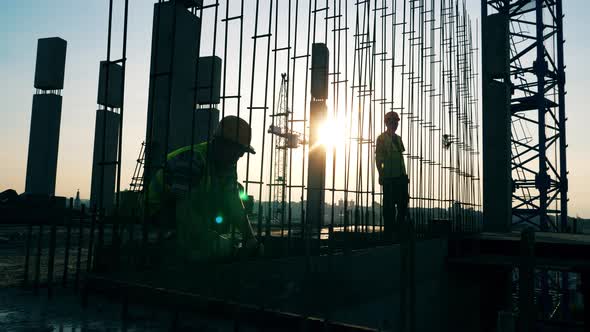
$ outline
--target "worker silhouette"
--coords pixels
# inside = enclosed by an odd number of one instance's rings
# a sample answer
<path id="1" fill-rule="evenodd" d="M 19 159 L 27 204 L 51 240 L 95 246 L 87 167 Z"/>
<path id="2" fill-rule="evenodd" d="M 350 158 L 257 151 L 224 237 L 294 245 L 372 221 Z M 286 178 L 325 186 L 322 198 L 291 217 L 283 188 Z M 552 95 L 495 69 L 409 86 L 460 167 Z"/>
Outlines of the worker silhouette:
<path id="1" fill-rule="evenodd" d="M 394 229 L 398 229 L 405 217 L 407 213 L 409 199 L 408 188 L 409 180 L 407 175 L 403 157 L 403 153 L 405 150 L 401 137 L 396 134 L 400 119 L 398 113 L 392 111 L 385 114 L 384 121 L 387 130 L 378 136 L 376 144 L 376 154 L 375 158 L 379 176 L 379 184 L 383 186 L 382 206 L 383 210 L 383 232 L 384 238 L 388 241 L 394 240 Z"/>
<path id="2" fill-rule="evenodd" d="M 152 209 L 160 212 L 161 218 L 173 219 L 173 225 L 176 230 L 175 238 L 181 254 L 193 259 L 227 257 L 235 253 L 237 242 L 230 233 L 233 225 L 241 236 L 243 248 L 256 250 L 260 248 L 246 214 L 242 199 L 248 199 L 237 181 L 237 162 L 246 153 L 256 153 L 250 145 L 251 139 L 251 129 L 245 120 L 234 116 L 227 116 L 222 119 L 210 141 L 180 148 L 167 154 L 167 164 L 165 169 L 158 170 L 150 184 L 148 198 Z"/>

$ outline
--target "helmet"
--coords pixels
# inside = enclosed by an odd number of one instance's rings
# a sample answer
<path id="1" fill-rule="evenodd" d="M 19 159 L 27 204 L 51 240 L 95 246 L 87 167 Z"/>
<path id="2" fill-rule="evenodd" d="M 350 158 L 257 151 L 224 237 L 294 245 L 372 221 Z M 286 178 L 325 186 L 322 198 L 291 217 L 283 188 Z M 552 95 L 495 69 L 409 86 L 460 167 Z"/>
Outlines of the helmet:
<path id="1" fill-rule="evenodd" d="M 393 120 L 398 121 L 400 120 L 400 118 L 397 112 L 391 111 L 384 115 L 384 122 L 388 122 Z"/>
<path id="2" fill-rule="evenodd" d="M 236 116 L 225 116 L 220 122 L 214 134 L 214 138 L 220 139 L 237 144 L 243 148 L 245 152 L 253 153 L 254 155 L 255 151 L 251 145 L 251 128 L 248 123 L 244 120 Z"/>

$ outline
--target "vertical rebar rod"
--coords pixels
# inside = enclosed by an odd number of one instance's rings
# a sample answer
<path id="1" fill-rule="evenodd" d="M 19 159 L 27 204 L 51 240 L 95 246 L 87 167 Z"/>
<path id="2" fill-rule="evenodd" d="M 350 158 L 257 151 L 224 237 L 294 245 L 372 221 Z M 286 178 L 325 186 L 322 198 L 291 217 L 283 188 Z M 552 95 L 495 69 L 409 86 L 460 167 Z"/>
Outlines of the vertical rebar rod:
<path id="1" fill-rule="evenodd" d="M 123 27 L 122 46 L 121 69 L 121 97 L 122 103 L 119 110 L 119 119 L 118 140 L 116 165 L 117 169 L 116 179 L 115 206 L 115 214 L 117 217 L 113 226 L 113 241 L 117 240 L 116 247 L 117 251 L 116 255 L 119 256 L 119 242 L 120 238 L 119 234 L 120 212 L 121 179 L 122 157 L 123 126 L 124 116 L 125 81 L 127 57 L 127 44 L 128 26 L 129 0 L 125 0 L 124 5 Z"/>
<path id="2" fill-rule="evenodd" d="M 27 225 L 27 235 L 25 245 L 25 259 L 24 263 L 23 280 L 23 286 L 27 288 L 29 281 L 29 267 L 30 263 L 31 251 L 33 232 L 33 224 L 32 222 Z"/>
<path id="3" fill-rule="evenodd" d="M 78 246 L 77 250 L 76 265 L 75 278 L 75 282 L 74 287 L 77 292 L 79 288 L 80 275 L 81 267 L 81 262 L 83 242 L 84 225 L 83 225 L 85 217 L 86 217 L 85 213 L 86 213 L 85 205 L 82 205 L 81 208 L 79 220 L 78 237 L 77 246 Z"/>
<path id="4" fill-rule="evenodd" d="M 69 206 L 67 215 L 65 221 L 67 222 L 66 227 L 66 237 L 64 259 L 64 266 L 62 282 L 62 286 L 65 287 L 67 284 L 68 275 L 69 271 L 69 256 L 70 246 L 71 234 L 73 219 L 73 198 L 69 198 Z"/>
<path id="5" fill-rule="evenodd" d="M 144 175 L 143 179 L 144 207 L 142 230 L 142 240 L 143 256 L 142 263 L 144 263 L 147 253 L 147 245 L 149 237 L 149 227 L 148 223 L 151 219 L 150 200 L 150 192 L 149 188 L 151 183 L 152 173 L 152 152 L 154 143 L 153 138 L 154 134 L 153 126 L 155 107 L 155 97 L 152 97 L 148 105 L 148 113 L 146 139 L 145 152 Z M 153 55 L 150 70 L 150 81 L 157 77 L 159 46 L 161 11 L 160 5 L 154 5 L 154 25 L 153 30 L 155 35 L 152 41 L 152 51 Z M 149 96 L 154 96 L 156 85 L 154 81 L 154 84 L 150 84 L 149 91 Z M 161 0 L 157 3 L 161 5 Z"/>
<path id="6" fill-rule="evenodd" d="M 36 261 L 35 266 L 34 289 L 34 295 L 38 295 L 40 280 L 42 252 L 43 238 L 43 220 L 38 220 L 40 221 L 38 234 L 37 249 Z"/>
<path id="7" fill-rule="evenodd" d="M 268 93 L 269 81 L 270 61 L 272 26 L 273 19 L 272 21 L 273 0 L 270 0 L 269 6 L 268 21 L 267 44 L 265 74 L 264 101 L 263 105 L 262 146 L 260 166 L 260 180 L 258 196 L 258 233 L 260 239 L 261 234 L 263 218 L 262 197 L 264 172 L 265 148 L 266 135 L 265 134 L 268 106 Z M 282 214 L 284 217 L 284 189 L 282 203 L 283 203 Z M 284 223 L 284 218 L 281 219 Z M 271 181 L 268 183 L 272 183 L 272 179 Z M 266 232 L 269 232 L 268 228 Z M 274 82 L 274 75 L 273 80 Z"/>
<path id="8" fill-rule="evenodd" d="M 559 181 L 560 207 L 560 221 L 561 231 L 567 231 L 568 217 L 568 183 L 567 160 L 566 122 L 567 120 L 565 110 L 565 82 L 566 78 L 565 73 L 564 44 L 565 42 L 563 32 L 564 28 L 563 23 L 563 11 L 562 0 L 556 0 L 555 9 L 556 36 L 557 60 L 558 106 L 559 144 L 559 155 L 560 161 L 559 165 L 560 175 Z M 563 271 L 561 288 L 562 290 L 562 314 L 564 319 L 570 319 L 569 302 L 570 302 L 569 289 L 569 274 Z M 585 301 L 590 302 L 590 300 L 585 299 Z"/>
<path id="9" fill-rule="evenodd" d="M 102 131 L 101 154 L 99 165 L 100 167 L 99 195 L 97 208 L 100 210 L 104 207 L 104 181 L 105 173 L 104 166 L 107 164 L 105 160 L 106 156 L 107 125 L 107 121 L 109 89 L 109 81 L 111 61 L 112 22 L 113 10 L 113 0 L 109 0 L 107 36 L 107 56 L 106 63 L 105 86 L 104 98 L 105 98 L 104 114 L 102 124 Z"/>
<path id="10" fill-rule="evenodd" d="M 536 0 L 535 16 L 536 18 L 536 68 L 537 84 L 536 99 L 538 114 L 538 135 L 539 171 L 536 185 L 539 191 L 539 213 L 541 230 L 547 231 L 548 227 L 547 212 L 548 192 L 547 158 L 546 154 L 547 150 L 546 125 L 545 84 L 546 66 L 544 40 L 545 40 L 544 31 L 543 14 L 544 0 Z"/>
<path id="11" fill-rule="evenodd" d="M 93 255 L 94 247 L 93 249 L 94 243 L 94 235 L 96 224 L 97 215 L 96 208 L 93 207 L 91 213 L 91 221 L 89 239 L 87 255 L 86 270 L 87 273 L 91 271 L 92 267 Z"/>
<path id="12" fill-rule="evenodd" d="M 53 283 L 55 262 L 57 229 L 58 217 L 60 223 L 63 222 L 62 216 L 63 212 L 63 207 L 57 207 L 56 200 L 52 197 L 50 200 L 50 209 L 48 221 L 50 228 L 49 246 L 48 255 L 47 282 L 48 298 L 52 298 L 53 294 Z"/>
<path id="13" fill-rule="evenodd" d="M 166 109 L 163 151 L 163 165 L 161 169 L 162 175 L 161 181 L 162 185 L 162 192 L 160 193 L 160 197 L 166 197 L 168 188 L 166 184 L 168 165 L 168 155 L 170 147 L 170 127 L 172 108 L 172 86 L 174 74 L 175 56 L 177 45 L 176 35 L 178 14 L 179 8 L 176 6 L 181 6 L 174 1 L 171 3 L 172 21 L 171 28 L 172 32 L 170 35 L 171 41 L 170 60 L 167 75 L 168 76 Z M 169 218 L 173 214 L 169 211 L 170 207 L 166 207 L 163 203 L 160 208 L 160 218 Z M 163 227 L 160 227 L 158 231 L 158 240 L 162 240 L 164 235 Z M 156 29 L 160 29 L 158 25 Z"/>
<path id="14" fill-rule="evenodd" d="M 565 40 L 564 41 L 563 9 L 562 0 L 556 0 L 555 5 L 556 12 L 555 17 L 556 28 L 557 68 L 558 102 L 559 147 L 559 153 L 560 185 L 559 189 L 560 195 L 560 222 L 562 231 L 567 230 L 568 216 L 568 188 L 567 155 L 566 126 L 565 97 L 566 93 L 565 88 L 566 77 L 565 72 L 564 46 Z"/>

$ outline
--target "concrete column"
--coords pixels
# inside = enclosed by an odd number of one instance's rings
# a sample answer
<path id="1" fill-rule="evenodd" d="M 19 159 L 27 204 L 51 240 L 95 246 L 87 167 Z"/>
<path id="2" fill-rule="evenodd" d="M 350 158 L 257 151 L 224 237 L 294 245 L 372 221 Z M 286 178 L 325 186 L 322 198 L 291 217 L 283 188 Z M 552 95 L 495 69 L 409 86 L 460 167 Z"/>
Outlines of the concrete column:
<path id="1" fill-rule="evenodd" d="M 32 113 L 29 143 L 25 189 L 25 193 L 46 196 L 53 196 L 55 191 L 57 164 L 61 116 L 62 98 L 59 91 L 63 89 L 66 57 L 67 41 L 57 37 L 39 39 L 38 42 L 35 73 L 34 86 L 39 91 L 33 97 Z"/>
<path id="2" fill-rule="evenodd" d="M 192 113 L 195 108 L 195 80 L 196 60 L 198 55 L 200 35 L 199 26 L 199 18 L 186 9 L 187 1 L 173 1 L 154 4 L 154 17 L 148 105 L 148 117 L 146 139 L 149 159 L 150 174 L 145 175 L 149 177 L 163 164 L 166 151 L 170 151 L 190 144 L 192 128 Z"/>
<path id="3" fill-rule="evenodd" d="M 96 115 L 95 132 L 92 171 L 90 205 L 99 208 L 104 208 L 107 214 L 111 212 L 113 207 L 114 199 L 116 175 L 116 165 L 112 162 L 117 159 L 120 114 L 107 110 L 97 110 Z M 102 156 L 103 143 L 105 154 L 103 163 Z M 106 122 L 106 130 L 103 131 L 103 126 Z M 102 134 L 106 132 L 106 136 Z"/>
<path id="4" fill-rule="evenodd" d="M 108 215 L 112 210 L 114 201 L 117 167 L 116 163 L 118 156 L 118 143 L 120 123 L 120 114 L 115 112 L 114 109 L 120 109 L 123 105 L 123 70 L 121 65 L 113 63 L 109 64 L 105 61 L 100 61 L 97 103 L 102 106 L 96 113 L 95 131 L 91 185 L 91 206 L 100 209 L 104 209 Z"/>
<path id="5" fill-rule="evenodd" d="M 306 227 L 306 233 L 308 237 L 314 234 L 318 234 L 323 223 L 324 211 L 324 197 L 326 158 L 326 154 L 325 147 L 319 144 L 320 131 L 327 117 L 327 108 L 326 103 L 328 88 L 328 68 L 329 52 L 325 44 L 313 44 L 312 49 L 311 95 L 309 127 L 310 128 L 309 141 L 308 169 L 307 190 L 307 211 L 305 219 Z"/>
<path id="6" fill-rule="evenodd" d="M 56 177 L 58 153 L 60 129 L 62 100 L 62 96 L 54 94 L 38 94 L 33 96 L 32 112 L 29 143 L 25 192 L 29 194 L 49 196 L 53 196 L 55 192 Z"/>
<path id="7" fill-rule="evenodd" d="M 482 83 L 483 111 L 482 117 L 483 131 L 483 214 L 485 231 L 506 232 L 510 231 L 512 213 L 511 208 L 512 187 L 511 170 L 511 121 L 509 67 L 509 50 L 508 17 L 499 13 L 484 17 L 482 27 L 482 74 L 483 78 Z"/>
<path id="8" fill-rule="evenodd" d="M 306 218 L 307 230 L 316 233 L 323 223 L 324 204 L 325 192 L 324 194 L 325 178 L 326 150 L 324 146 L 318 143 L 319 139 L 319 133 L 322 123 L 326 120 L 327 109 L 325 101 L 312 101 L 310 105 L 310 128 L 309 143 L 310 149 L 308 157 L 307 199 L 307 211 Z"/>

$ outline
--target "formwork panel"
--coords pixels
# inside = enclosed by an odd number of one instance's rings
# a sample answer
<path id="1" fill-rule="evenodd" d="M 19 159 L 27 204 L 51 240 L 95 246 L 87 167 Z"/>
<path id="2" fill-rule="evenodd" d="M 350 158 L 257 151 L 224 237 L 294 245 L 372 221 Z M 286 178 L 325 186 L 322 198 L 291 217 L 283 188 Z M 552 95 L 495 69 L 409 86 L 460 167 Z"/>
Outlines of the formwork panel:
<path id="1" fill-rule="evenodd" d="M 190 144 L 192 128 L 192 112 L 194 112 L 196 59 L 198 55 L 200 34 L 199 29 L 199 18 L 191 13 L 181 3 L 165 2 L 154 6 L 154 29 L 152 35 L 152 48 L 150 90 L 148 105 L 148 129 L 146 142 L 150 145 L 152 172 L 163 164 L 165 153 Z M 150 128 L 152 137 L 150 141 Z"/>
<path id="2" fill-rule="evenodd" d="M 91 207 L 103 207 L 107 213 L 112 211 L 114 200 L 116 173 L 116 165 L 111 163 L 117 159 L 120 114 L 105 110 L 97 110 L 96 117 L 92 170 L 91 187 Z M 103 143 L 104 145 L 104 164 L 101 165 L 102 160 Z M 101 176 L 102 178 L 102 195 L 100 195 L 101 189 Z M 102 169 L 105 173 L 101 174 Z M 106 128 L 104 127 L 106 119 Z"/>
<path id="3" fill-rule="evenodd" d="M 123 97 L 122 93 L 123 81 L 123 77 L 122 66 L 118 64 L 110 64 L 108 78 L 108 92 L 107 89 L 107 61 L 100 61 L 98 93 L 97 96 L 97 104 L 114 108 L 121 108 L 123 104 Z"/>
<path id="4" fill-rule="evenodd" d="M 30 130 L 25 193 L 52 196 L 55 192 L 56 175 L 59 141 L 62 101 L 62 97 L 58 95 L 50 94 L 33 95 L 32 113 Z"/>
<path id="5" fill-rule="evenodd" d="M 220 100 L 221 70 L 221 58 L 214 56 L 209 56 L 207 57 L 200 57 L 198 61 L 198 65 L 197 96 L 197 104 L 203 105 L 212 104 L 218 104 Z"/>
<path id="6" fill-rule="evenodd" d="M 63 89 L 66 57 L 67 42 L 59 37 L 54 37 L 50 38 L 42 38 L 38 40 L 36 63 L 34 84 L 34 88 L 46 90 L 56 90 Z"/>

